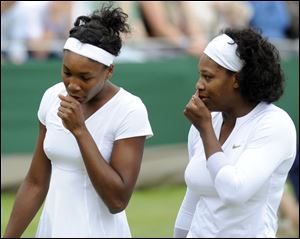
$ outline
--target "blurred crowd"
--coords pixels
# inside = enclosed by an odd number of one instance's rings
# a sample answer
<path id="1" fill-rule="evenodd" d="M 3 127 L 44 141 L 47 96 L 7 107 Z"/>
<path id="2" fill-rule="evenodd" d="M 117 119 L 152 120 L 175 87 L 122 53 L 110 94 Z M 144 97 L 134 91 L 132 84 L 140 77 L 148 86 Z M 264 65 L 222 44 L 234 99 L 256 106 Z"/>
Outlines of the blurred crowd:
<path id="1" fill-rule="evenodd" d="M 115 5 L 121 7 L 129 16 L 128 20 L 132 28 L 132 33 L 128 36 L 124 36 L 125 43 L 132 43 L 146 41 L 150 39 L 159 39 L 174 47 L 192 55 L 199 56 L 208 41 L 218 33 L 221 28 L 228 27 L 240 28 L 250 26 L 260 29 L 263 35 L 273 40 L 292 39 L 299 39 L 299 1 L 293 1 L 115 1 Z M 76 18 L 81 15 L 87 14 L 101 7 L 103 2 L 97 1 L 1 1 L 1 60 L 9 60 L 17 64 L 21 64 L 30 58 L 37 59 L 47 59 L 61 56 L 61 49 Z"/>

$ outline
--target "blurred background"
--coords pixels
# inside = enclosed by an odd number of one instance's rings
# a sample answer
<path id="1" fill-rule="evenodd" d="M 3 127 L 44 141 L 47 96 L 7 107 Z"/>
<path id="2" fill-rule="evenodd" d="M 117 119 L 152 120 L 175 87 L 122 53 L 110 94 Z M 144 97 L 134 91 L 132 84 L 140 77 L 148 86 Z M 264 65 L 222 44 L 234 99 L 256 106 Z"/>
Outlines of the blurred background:
<path id="1" fill-rule="evenodd" d="M 225 27 L 240 28 L 250 26 L 257 28 L 279 49 L 286 80 L 286 87 L 284 95 L 276 104 L 286 110 L 293 120 L 299 134 L 299 1 L 137 1 L 114 1 L 115 6 L 121 7 L 129 16 L 129 22 L 132 28 L 132 33 L 123 37 L 124 43 L 121 53 L 116 59 L 115 70 L 112 81 L 118 85 L 139 96 L 146 105 L 154 136 L 147 141 L 141 170 L 135 191 L 127 209 L 128 218 L 134 237 L 171 237 L 177 213 L 185 192 L 184 179 L 184 170 L 188 162 L 187 144 L 187 136 L 190 125 L 183 115 L 183 110 L 194 91 L 195 84 L 198 79 L 197 65 L 199 57 L 207 43 Z M 62 49 L 71 27 L 78 16 L 88 14 L 101 7 L 104 2 L 95 1 L 1 1 L 1 237 L 11 211 L 15 194 L 28 169 L 35 145 L 38 127 L 37 110 L 44 91 L 52 85 L 61 81 L 60 77 Z M 278 237 L 299 237 L 299 222 L 298 199 L 295 195 L 294 186 L 288 179 L 284 199 L 279 215 L 279 226 Z M 23 237 L 34 237 L 39 213 L 25 233 Z M 294 172 L 299 178 L 299 168 Z M 298 211 L 295 217 L 295 207 Z M 297 186 L 299 191 L 299 180 Z"/>

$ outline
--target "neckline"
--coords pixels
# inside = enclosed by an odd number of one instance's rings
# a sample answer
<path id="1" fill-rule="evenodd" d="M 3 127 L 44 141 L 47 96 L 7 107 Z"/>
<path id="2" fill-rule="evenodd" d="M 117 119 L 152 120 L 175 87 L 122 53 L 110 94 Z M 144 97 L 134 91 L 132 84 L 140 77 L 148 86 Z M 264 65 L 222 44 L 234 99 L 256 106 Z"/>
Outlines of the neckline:
<path id="1" fill-rule="evenodd" d="M 86 118 L 84 122 L 87 124 L 87 122 L 91 120 L 93 118 L 99 113 L 97 112 L 100 112 L 104 110 L 111 104 L 112 104 L 113 100 L 114 102 L 117 97 L 118 99 L 118 95 L 119 95 L 125 90 L 121 87 L 119 87 L 118 91 L 106 102 L 99 108 L 88 117 Z M 64 86 L 64 90 L 63 95 L 67 96 L 67 92 Z"/>
<path id="2" fill-rule="evenodd" d="M 113 100 L 114 102 L 117 97 L 118 99 L 118 96 L 123 89 L 122 87 L 119 87 L 119 90 L 106 102 L 99 108 L 93 113 L 88 117 L 85 120 L 86 125 L 87 123 L 87 122 L 91 120 L 91 119 L 95 117 L 95 115 L 99 114 L 99 112 L 101 112 L 105 110 L 110 104 L 112 104 Z"/>
<path id="3" fill-rule="evenodd" d="M 259 103 L 249 112 L 245 115 L 240 117 L 238 117 L 236 119 L 236 123 L 234 129 L 237 126 L 242 124 L 247 121 L 260 110 L 263 106 L 263 105 L 267 104 L 265 102 L 261 102 Z"/>
<path id="4" fill-rule="evenodd" d="M 232 136 L 240 127 L 240 126 L 246 122 L 256 114 L 266 103 L 262 102 L 261 102 L 255 106 L 252 110 L 245 115 L 240 117 L 237 117 L 236 120 L 235 124 L 233 128 L 233 129 L 229 135 L 226 139 L 221 146 L 223 149 L 227 147 L 227 146 L 231 140 Z M 218 135 L 220 135 L 223 121 L 223 117 L 221 112 L 221 123 L 220 123 Z"/>

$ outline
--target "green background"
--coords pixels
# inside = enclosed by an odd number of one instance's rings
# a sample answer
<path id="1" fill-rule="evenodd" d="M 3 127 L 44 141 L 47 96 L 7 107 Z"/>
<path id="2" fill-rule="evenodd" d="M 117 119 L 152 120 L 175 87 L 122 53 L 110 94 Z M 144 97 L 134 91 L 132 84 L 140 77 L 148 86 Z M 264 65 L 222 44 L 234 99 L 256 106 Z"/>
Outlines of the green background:
<path id="1" fill-rule="evenodd" d="M 187 56 L 182 56 L 175 59 L 165 59 L 149 61 L 144 63 L 118 63 L 116 64 L 112 82 L 122 87 L 140 97 L 148 109 L 148 113 L 154 134 L 154 136 L 148 140 L 146 146 L 179 143 L 183 143 L 187 141 L 187 135 L 190 124 L 183 115 L 183 110 L 194 91 L 196 82 L 198 79 L 197 67 L 198 59 Z M 52 85 L 61 81 L 60 73 L 61 63 L 60 59 L 51 61 L 39 62 L 31 61 L 22 65 L 15 65 L 4 62 L 1 66 L 1 150 L 2 154 L 18 153 L 31 153 L 34 149 L 37 133 L 38 125 L 37 112 L 41 98 L 45 90 Z M 286 78 L 286 89 L 284 95 L 277 104 L 286 110 L 290 115 L 294 121 L 298 133 L 299 117 L 299 59 L 291 57 L 282 61 L 282 65 Z"/>
<path id="2" fill-rule="evenodd" d="M 135 238 L 172 238 L 176 217 L 185 193 L 185 185 L 177 185 L 175 186 L 169 186 L 149 188 L 144 190 L 135 190 L 126 209 L 126 212 L 132 235 Z M 15 197 L 15 193 L 6 193 L 1 195 L 1 237 L 3 236 L 13 204 Z M 299 235 L 294 231 L 289 228 L 283 228 L 282 218 L 279 218 L 279 228 L 276 236 L 280 238 L 299 238 Z M 24 238 L 33 238 L 35 235 L 41 211 L 41 208 L 22 236 Z"/>

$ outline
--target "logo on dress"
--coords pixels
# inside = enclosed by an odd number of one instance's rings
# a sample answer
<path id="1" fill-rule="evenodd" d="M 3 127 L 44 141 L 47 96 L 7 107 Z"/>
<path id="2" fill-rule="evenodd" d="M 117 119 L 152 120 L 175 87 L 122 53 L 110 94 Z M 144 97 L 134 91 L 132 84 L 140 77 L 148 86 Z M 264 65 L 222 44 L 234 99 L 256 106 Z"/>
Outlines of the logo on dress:
<path id="1" fill-rule="evenodd" d="M 242 145 L 238 145 L 234 144 L 232 147 L 232 149 L 235 149 L 240 147 Z"/>

